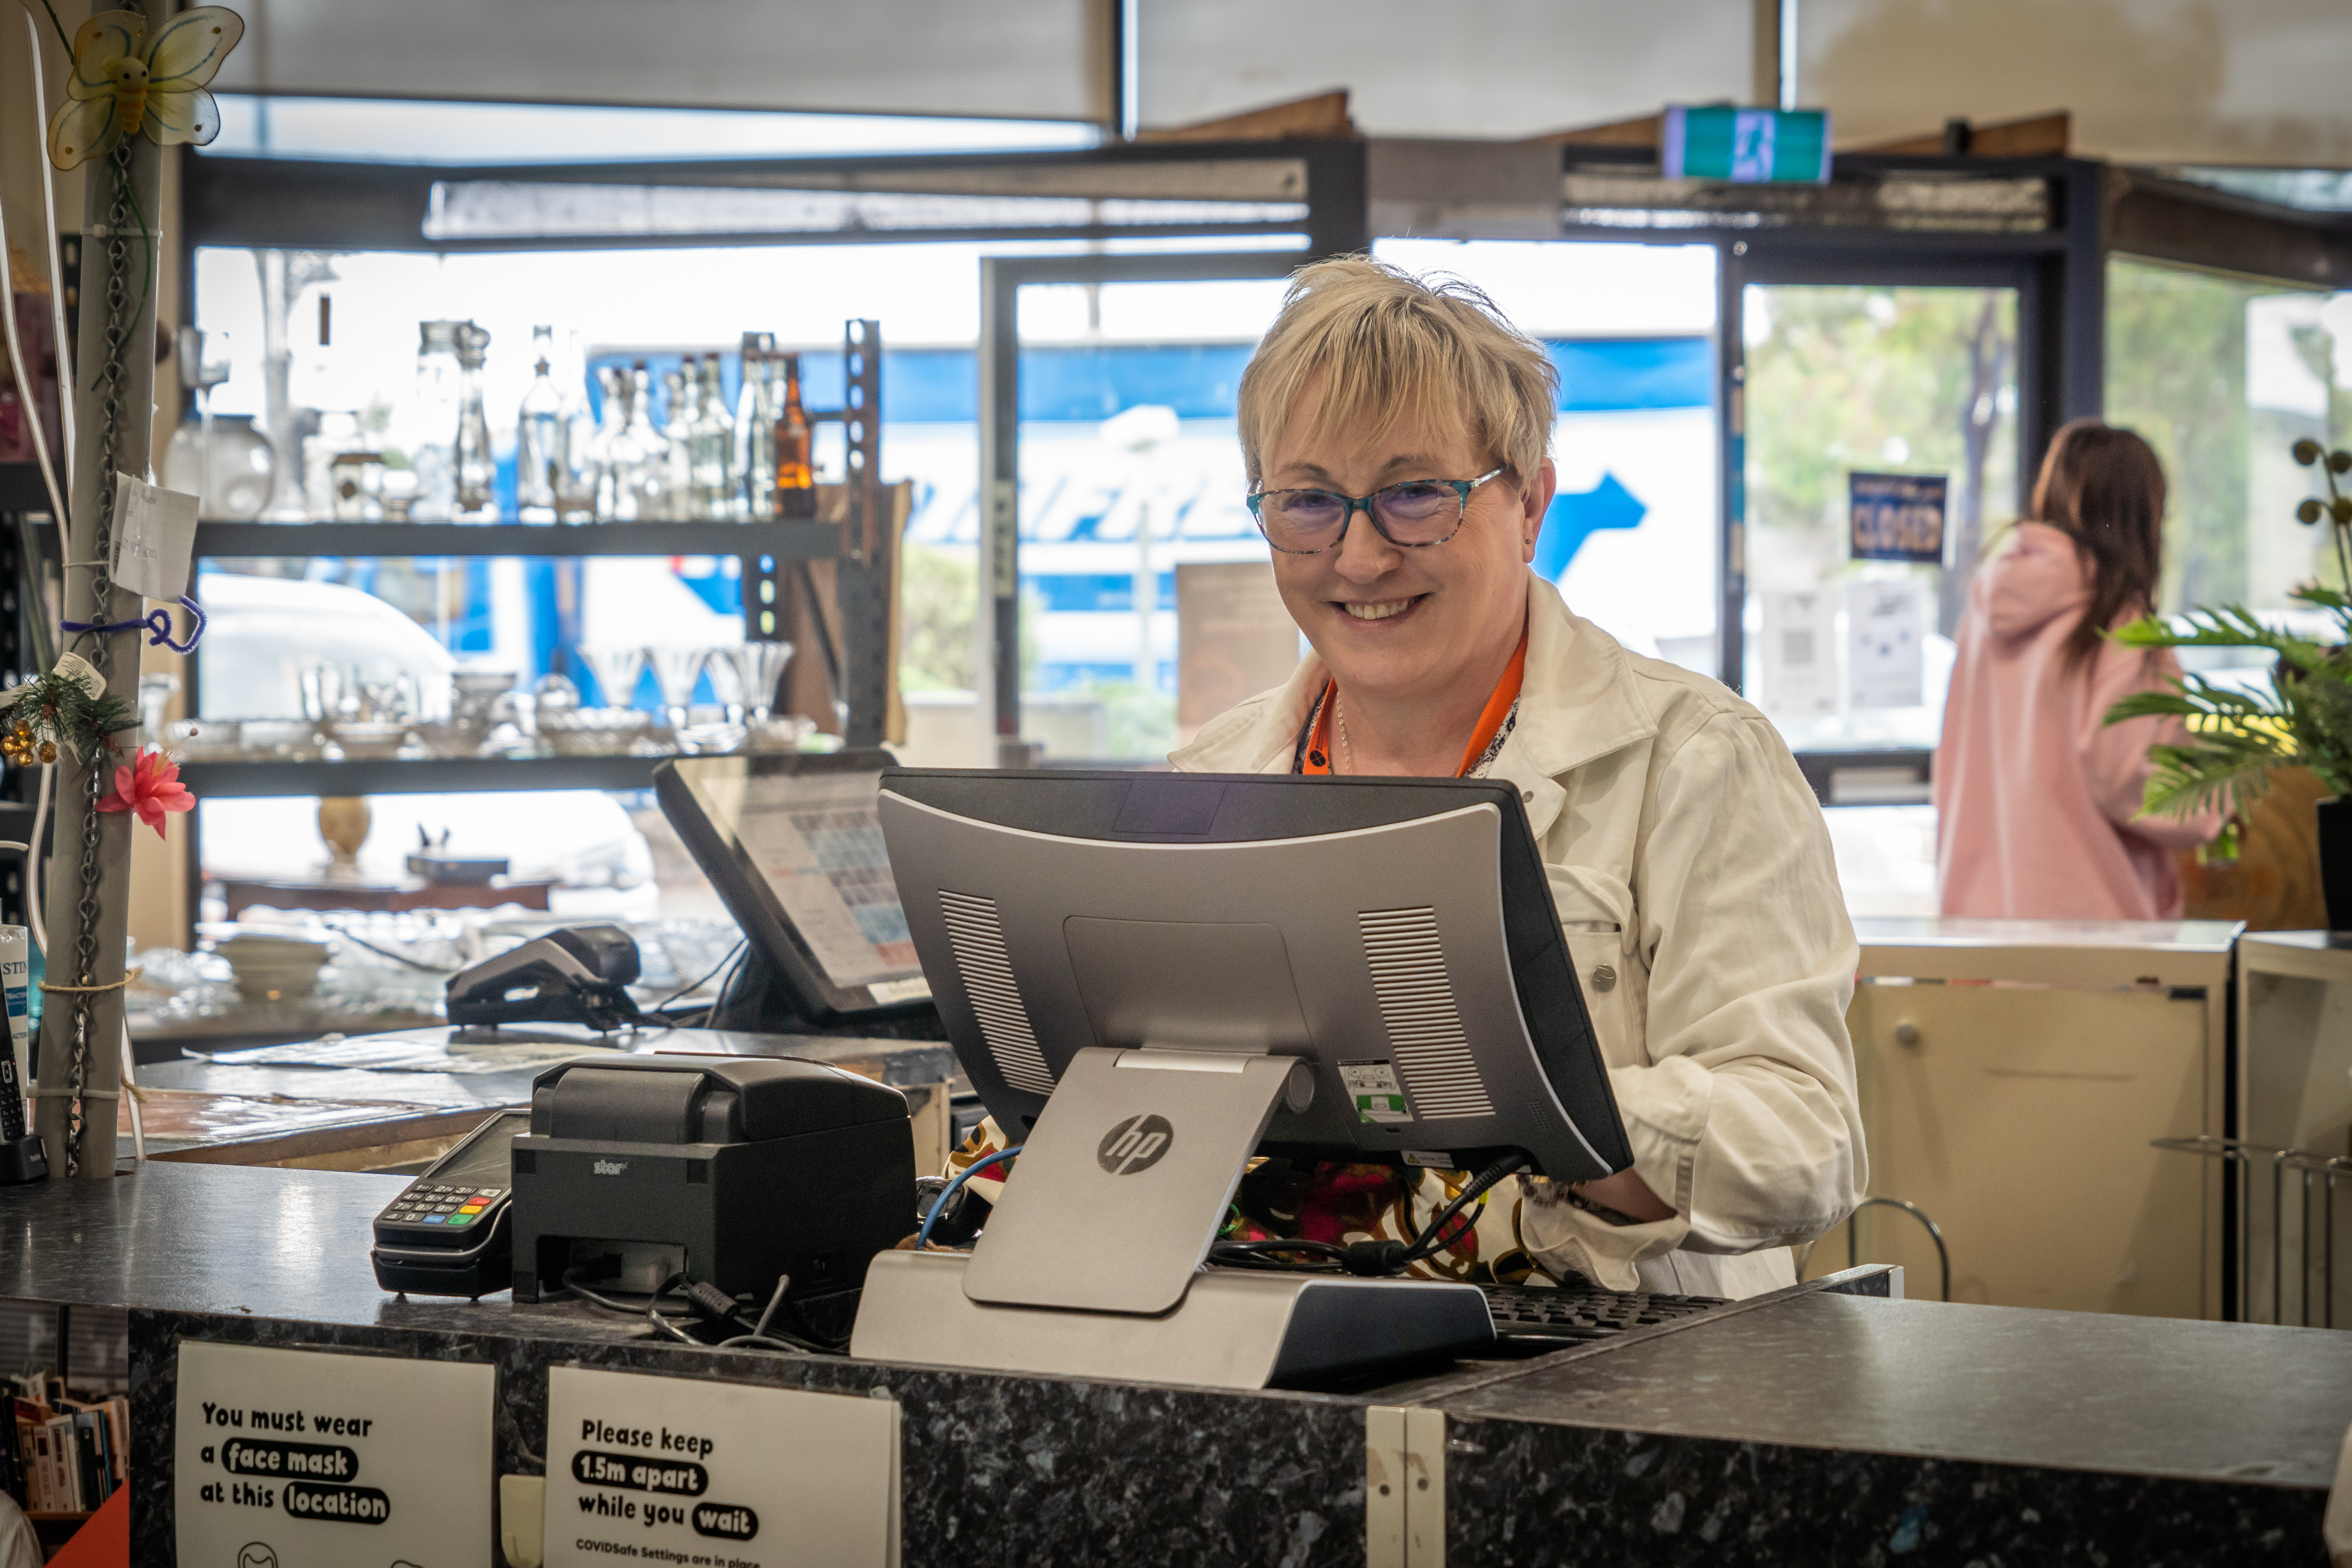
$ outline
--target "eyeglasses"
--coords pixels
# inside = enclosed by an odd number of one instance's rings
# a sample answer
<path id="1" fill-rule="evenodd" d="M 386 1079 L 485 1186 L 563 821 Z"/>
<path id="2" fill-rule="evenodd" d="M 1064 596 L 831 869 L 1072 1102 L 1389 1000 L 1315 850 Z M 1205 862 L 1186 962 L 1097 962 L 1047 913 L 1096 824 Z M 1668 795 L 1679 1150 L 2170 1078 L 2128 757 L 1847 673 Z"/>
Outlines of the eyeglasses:
<path id="1" fill-rule="evenodd" d="M 1285 553 L 1313 554 L 1337 548 L 1343 541 L 1356 510 L 1362 509 L 1381 538 L 1399 547 L 1423 547 L 1444 543 L 1460 531 L 1471 493 L 1504 472 L 1498 468 L 1471 480 L 1412 480 L 1390 486 L 1365 497 L 1350 497 L 1327 489 L 1303 488 L 1255 492 L 1245 499 L 1260 531 L 1273 548 Z"/>

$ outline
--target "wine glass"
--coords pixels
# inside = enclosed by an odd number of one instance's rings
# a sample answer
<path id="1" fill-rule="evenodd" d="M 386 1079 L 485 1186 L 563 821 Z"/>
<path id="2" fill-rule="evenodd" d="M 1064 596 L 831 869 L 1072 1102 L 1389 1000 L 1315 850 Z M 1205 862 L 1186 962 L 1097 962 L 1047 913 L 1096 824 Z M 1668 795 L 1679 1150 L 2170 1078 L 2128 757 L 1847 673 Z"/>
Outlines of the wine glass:
<path id="1" fill-rule="evenodd" d="M 628 709 L 635 706 L 635 694 L 646 663 L 646 650 L 643 646 L 605 645 L 581 646 L 579 652 L 598 682 L 603 706 L 608 709 Z"/>
<path id="2" fill-rule="evenodd" d="M 748 721 L 755 727 L 768 722 L 772 716 L 778 688 L 793 652 L 792 642 L 751 641 L 713 650 L 730 668 L 733 682 L 740 689 Z"/>
<path id="3" fill-rule="evenodd" d="M 690 705 L 694 690 L 711 649 L 693 645 L 652 646 L 645 650 L 650 661 L 664 705 L 666 716 L 673 731 L 683 731 L 688 723 Z"/>

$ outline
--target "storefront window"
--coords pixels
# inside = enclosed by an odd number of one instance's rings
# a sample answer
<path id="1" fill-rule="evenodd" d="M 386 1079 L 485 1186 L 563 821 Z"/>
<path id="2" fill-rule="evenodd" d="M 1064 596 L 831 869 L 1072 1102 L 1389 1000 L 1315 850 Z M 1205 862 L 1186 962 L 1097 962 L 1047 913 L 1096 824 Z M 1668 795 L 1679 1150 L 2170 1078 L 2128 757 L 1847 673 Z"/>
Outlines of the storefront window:
<path id="1" fill-rule="evenodd" d="M 1748 287 L 1743 303 L 1747 374 L 1747 658 L 1743 686 L 1799 752 L 1911 749 L 1936 745 L 1953 655 L 1952 637 L 1979 550 L 2016 516 L 2016 296 L 2010 289 L 1794 285 Z M 1850 527 L 1859 475 L 1910 477 L 1942 485 L 1944 533 L 1941 564 L 1855 560 Z"/>
<path id="2" fill-rule="evenodd" d="M 1568 605 L 1634 650 L 1715 676 L 1718 673 L 1716 419 L 1713 404 L 1717 253 L 1713 247 L 1594 243 L 1386 239 L 1374 246 L 1374 256 L 1414 271 L 1456 275 L 1484 289 L 1516 327 L 1546 343 L 1562 382 L 1552 444 L 1559 486 L 1539 540 L 1535 569 L 1559 586 Z"/>
<path id="3" fill-rule="evenodd" d="M 2117 257 L 2109 264 L 2106 394 L 2108 421 L 2136 429 L 2157 448 L 2169 482 L 2161 607 L 2168 612 L 2200 605 L 2242 603 L 2260 612 L 2297 615 L 2286 595 L 2299 584 L 2315 579 L 2336 586 L 2340 577 L 2324 531 L 2296 522 L 2295 503 L 2314 491 L 2313 475 L 2289 456 L 2294 441 L 2309 437 L 2338 447 L 2352 437 L 2352 294 L 2327 295 Z"/>

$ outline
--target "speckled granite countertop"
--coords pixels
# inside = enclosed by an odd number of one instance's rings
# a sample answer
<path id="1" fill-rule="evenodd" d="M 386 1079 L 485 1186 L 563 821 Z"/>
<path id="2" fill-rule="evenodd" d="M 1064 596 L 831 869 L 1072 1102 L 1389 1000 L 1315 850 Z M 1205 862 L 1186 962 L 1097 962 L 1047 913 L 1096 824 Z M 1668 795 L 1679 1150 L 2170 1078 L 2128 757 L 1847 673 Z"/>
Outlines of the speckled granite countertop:
<path id="1" fill-rule="evenodd" d="M 2352 1336 L 2328 1332 L 1796 1294 L 1516 1363 L 1465 1364 L 1353 1393 L 1244 1394 L 689 1349 L 646 1340 L 632 1321 L 571 1304 L 405 1300 L 377 1289 L 366 1260 L 369 1221 L 403 1179 L 316 1172 L 160 1164 L 122 1180 L 0 1191 L 0 1296 L 131 1309 L 134 1561 L 173 1561 L 171 1445 L 179 1338 L 335 1347 L 496 1363 L 501 1370 L 498 1439 L 502 1469 L 533 1471 L 545 1447 L 545 1368 L 562 1363 L 793 1387 L 888 1393 L 905 1406 L 904 1560 L 909 1564 L 1179 1563 L 1360 1564 L 1365 1561 L 1365 1406 L 1409 1403 L 1446 1412 L 1446 1560 L 1466 1564 L 1855 1562 L 1923 1563 L 2324 1562 L 2318 1520 L 2352 1405 Z"/>

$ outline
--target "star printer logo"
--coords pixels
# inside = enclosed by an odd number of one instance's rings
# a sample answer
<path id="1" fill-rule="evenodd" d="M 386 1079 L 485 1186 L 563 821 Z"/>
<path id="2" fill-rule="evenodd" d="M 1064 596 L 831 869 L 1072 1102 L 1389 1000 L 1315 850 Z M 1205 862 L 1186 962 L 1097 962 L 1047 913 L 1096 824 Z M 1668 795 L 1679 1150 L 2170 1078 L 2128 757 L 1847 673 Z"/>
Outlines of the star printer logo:
<path id="1" fill-rule="evenodd" d="M 592 1170 L 593 1173 L 599 1176 L 616 1176 L 625 1174 L 628 1168 L 627 1162 L 598 1159 L 593 1163 Z"/>
<path id="2" fill-rule="evenodd" d="M 1098 1163 L 1105 1171 L 1117 1176 L 1134 1173 L 1149 1168 L 1162 1157 L 1172 1142 L 1172 1129 L 1168 1120 L 1156 1114 L 1133 1117 L 1116 1124 L 1100 1142 L 1097 1153 Z"/>

